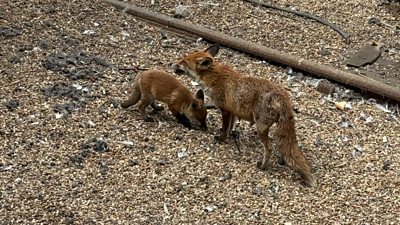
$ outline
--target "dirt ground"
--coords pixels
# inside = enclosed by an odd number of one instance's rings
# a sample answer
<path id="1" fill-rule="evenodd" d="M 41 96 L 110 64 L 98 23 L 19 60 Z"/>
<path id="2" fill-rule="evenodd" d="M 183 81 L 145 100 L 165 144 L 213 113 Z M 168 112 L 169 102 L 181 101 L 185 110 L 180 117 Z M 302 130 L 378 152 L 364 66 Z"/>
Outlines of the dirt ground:
<path id="1" fill-rule="evenodd" d="M 187 53 L 208 47 L 204 41 L 186 38 L 138 20 L 99 0 L 81 1 L 32 0 L 28 1 L 1 1 L 0 9 L 0 224 L 283 224 L 399 224 L 400 192 L 400 117 L 398 105 L 381 99 L 375 99 L 336 84 L 336 93 L 326 96 L 315 89 L 318 79 L 261 61 L 224 47 L 217 58 L 240 72 L 269 79 L 286 86 L 291 93 L 296 114 L 296 129 L 300 147 L 312 165 L 318 185 L 312 188 L 305 187 L 296 173 L 289 168 L 278 164 L 276 155 L 272 158 L 270 168 L 263 172 L 255 167 L 262 154 L 262 145 L 255 132 L 255 127 L 241 120 L 236 127 L 239 138 L 231 138 L 225 143 L 215 143 L 213 136 L 219 134 L 220 115 L 217 110 L 209 110 L 207 131 L 189 130 L 178 124 L 168 110 L 152 114 L 157 122 L 149 123 L 142 120 L 136 107 L 123 110 L 119 105 L 129 94 L 131 82 L 137 74 L 147 69 L 156 68 L 171 72 L 170 64 Z M 241 1 L 179 1 L 183 6 L 190 6 L 190 13 L 181 19 L 268 46 L 295 55 L 357 73 L 367 75 L 399 87 L 400 34 L 399 1 L 323 1 L 275 0 L 273 3 L 313 13 L 339 25 L 351 34 L 352 43 L 348 44 L 334 31 L 318 23 L 277 11 L 253 6 Z M 381 57 L 376 63 L 359 69 L 345 67 L 345 60 L 364 44 L 373 41 L 383 44 Z M 156 12 L 174 16 L 178 2 L 169 0 L 139 1 L 129 1 Z M 199 88 L 186 77 L 179 77 L 193 92 Z M 344 111 L 335 107 L 336 102 L 347 102 Z M 371 18 L 376 18 L 383 23 L 371 23 Z"/>

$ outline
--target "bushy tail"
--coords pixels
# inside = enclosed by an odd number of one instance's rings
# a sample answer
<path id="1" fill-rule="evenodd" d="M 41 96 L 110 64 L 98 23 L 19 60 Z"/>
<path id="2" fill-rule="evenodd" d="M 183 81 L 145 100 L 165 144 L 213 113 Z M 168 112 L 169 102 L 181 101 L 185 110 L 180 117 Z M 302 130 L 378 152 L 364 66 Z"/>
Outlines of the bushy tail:
<path id="1" fill-rule="evenodd" d="M 291 108 L 287 107 L 283 111 L 277 123 L 276 138 L 276 144 L 281 156 L 286 164 L 297 171 L 309 186 L 315 186 L 315 181 L 312 175 L 310 166 L 307 161 L 302 152 L 299 148 L 295 132 L 295 125 L 293 115 Z"/>
<path id="2" fill-rule="evenodd" d="M 123 108 L 127 108 L 133 105 L 134 105 L 140 100 L 141 96 L 141 91 L 140 87 L 139 82 L 135 81 L 134 85 L 133 83 L 132 93 L 129 98 L 125 101 L 121 103 L 121 107 Z"/>

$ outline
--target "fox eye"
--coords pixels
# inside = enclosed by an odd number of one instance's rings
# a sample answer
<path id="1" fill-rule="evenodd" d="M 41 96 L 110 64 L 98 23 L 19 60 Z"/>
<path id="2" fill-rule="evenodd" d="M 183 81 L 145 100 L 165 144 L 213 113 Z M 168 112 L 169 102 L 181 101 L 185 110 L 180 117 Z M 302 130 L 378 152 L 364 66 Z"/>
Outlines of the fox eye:
<path id="1" fill-rule="evenodd" d="M 197 109 L 198 105 L 196 102 L 192 102 L 191 106 L 193 109 Z"/>

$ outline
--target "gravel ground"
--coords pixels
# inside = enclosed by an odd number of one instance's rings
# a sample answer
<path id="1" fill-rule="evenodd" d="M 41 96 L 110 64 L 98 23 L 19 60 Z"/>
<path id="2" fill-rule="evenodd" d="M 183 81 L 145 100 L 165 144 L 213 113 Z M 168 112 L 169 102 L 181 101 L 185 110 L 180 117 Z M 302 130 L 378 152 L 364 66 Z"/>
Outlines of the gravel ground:
<path id="1" fill-rule="evenodd" d="M 374 99 L 337 85 L 337 93 L 327 96 L 315 90 L 316 79 L 297 72 L 288 73 L 286 68 L 277 67 L 226 48 L 222 49 L 218 59 L 242 72 L 271 79 L 282 84 L 290 89 L 296 111 L 296 126 L 300 146 L 313 166 L 318 183 L 316 188 L 303 187 L 298 175 L 288 168 L 278 164 L 274 155 L 270 169 L 263 171 L 256 169 L 255 163 L 261 157 L 262 146 L 255 133 L 255 128 L 242 121 L 237 127 L 239 139 L 231 139 L 225 144 L 213 143 L 213 136 L 219 132 L 220 116 L 217 110 L 209 110 L 209 131 L 189 130 L 178 124 L 167 110 L 155 114 L 156 123 L 146 123 L 141 120 L 136 106 L 123 111 L 118 104 L 128 96 L 131 82 L 137 73 L 149 68 L 163 69 L 170 72 L 169 64 L 188 52 L 207 47 L 206 43 L 185 38 L 137 20 L 100 1 L 75 1 L 33 0 L 29 1 L 1 1 L 0 9 L 0 224 L 270 224 L 399 224 L 399 210 L 400 126 L 398 105 Z M 399 24 L 398 3 L 384 4 L 380 1 L 275 1 L 281 5 L 287 5 L 322 16 L 345 27 L 352 35 L 352 44 L 346 45 L 337 33 L 317 23 L 249 5 L 240 1 L 180 1 L 184 5 L 190 5 L 192 15 L 184 19 L 306 58 L 345 68 L 343 63 L 347 56 L 368 41 L 378 41 L 385 44 L 384 59 L 399 63 L 399 30 L 385 25 L 368 24 L 368 17 L 375 17 L 392 25 Z M 153 5 L 148 1 L 131 1 L 152 10 L 173 16 L 177 2 L 168 0 L 155 0 Z M 395 74 L 380 72 L 381 78 L 395 84 Z M 336 109 L 335 102 L 348 102 L 344 110 Z M 180 77 L 194 92 L 197 87 L 192 85 L 188 78 Z M 367 69 L 381 71 L 378 66 L 371 65 Z M 325 49 L 330 54 L 323 56 L 319 53 Z"/>

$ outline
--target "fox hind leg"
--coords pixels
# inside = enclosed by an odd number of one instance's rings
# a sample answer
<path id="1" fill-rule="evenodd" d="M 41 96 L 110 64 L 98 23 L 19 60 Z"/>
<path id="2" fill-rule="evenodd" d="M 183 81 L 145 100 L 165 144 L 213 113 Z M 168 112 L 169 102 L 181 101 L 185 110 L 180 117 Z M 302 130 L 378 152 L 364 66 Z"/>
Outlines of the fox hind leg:
<path id="1" fill-rule="evenodd" d="M 257 128 L 257 133 L 263 144 L 264 148 L 263 157 L 261 161 L 257 162 L 257 167 L 263 170 L 265 170 L 267 167 L 269 163 L 270 157 L 271 159 L 272 150 L 272 146 L 268 135 L 269 131 L 269 126 L 268 128 L 262 129 Z"/>
<path id="2" fill-rule="evenodd" d="M 273 120 L 263 121 L 259 120 L 255 120 L 257 129 L 257 133 L 262 143 L 264 148 L 263 157 L 261 161 L 257 162 L 257 167 L 263 170 L 265 170 L 267 167 L 269 163 L 270 157 L 271 159 L 272 150 L 272 146 L 271 141 L 269 135 L 269 130 L 273 123 Z"/>
<path id="3" fill-rule="evenodd" d="M 230 134 L 233 136 L 237 135 L 239 134 L 235 133 L 237 131 L 233 130 L 233 129 L 235 125 L 237 118 L 234 114 L 231 114 L 228 127 L 227 130 L 227 134 L 228 138 Z"/>
<path id="4" fill-rule="evenodd" d="M 150 94 L 146 93 L 142 93 L 142 95 L 140 101 L 138 105 L 139 111 L 142 117 L 145 122 L 154 122 L 154 119 L 147 114 L 146 111 L 147 106 L 151 105 L 154 101 L 153 97 Z"/>

